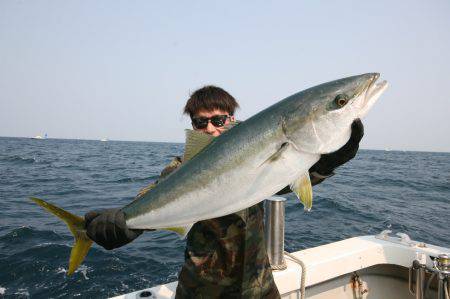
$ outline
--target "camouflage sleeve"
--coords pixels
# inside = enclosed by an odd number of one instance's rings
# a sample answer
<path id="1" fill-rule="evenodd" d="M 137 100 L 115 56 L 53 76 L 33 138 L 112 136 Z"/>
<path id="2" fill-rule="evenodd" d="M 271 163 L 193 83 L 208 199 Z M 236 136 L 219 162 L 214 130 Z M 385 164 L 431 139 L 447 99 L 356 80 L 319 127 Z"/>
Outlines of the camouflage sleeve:
<path id="1" fill-rule="evenodd" d="M 159 178 L 154 182 L 151 183 L 147 186 L 140 190 L 136 198 L 142 197 L 144 195 L 156 186 L 160 180 L 165 178 L 171 173 L 177 169 L 182 163 L 182 158 L 177 156 L 163 169 L 161 173 Z"/>

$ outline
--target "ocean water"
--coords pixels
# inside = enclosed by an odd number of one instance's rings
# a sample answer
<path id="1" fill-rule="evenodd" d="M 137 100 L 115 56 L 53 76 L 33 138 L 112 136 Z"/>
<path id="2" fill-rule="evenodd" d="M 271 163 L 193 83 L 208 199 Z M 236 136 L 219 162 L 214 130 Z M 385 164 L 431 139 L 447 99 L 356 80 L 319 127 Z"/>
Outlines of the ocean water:
<path id="1" fill-rule="evenodd" d="M 184 243 L 173 232 L 147 232 L 130 244 L 114 251 L 107 251 L 95 244 L 81 267 L 70 278 L 66 275 L 68 260 L 73 238 L 64 224 L 27 199 L 31 196 L 43 198 L 78 215 L 83 215 L 89 210 L 122 206 L 131 201 L 139 190 L 157 178 L 161 170 L 173 157 L 182 153 L 184 144 L 167 143 L 64 140 L 34 140 L 22 138 L 0 138 L 0 297 L 15 298 L 108 297 L 175 280 L 183 260 Z M 286 210 L 286 250 L 293 251 L 360 235 L 376 234 L 385 229 L 406 233 L 416 240 L 450 248 L 450 153 L 440 153 L 360 150 L 355 159 L 338 169 L 336 175 L 314 188 L 314 204 L 311 212 L 305 212 L 293 195 L 288 195 Z"/>

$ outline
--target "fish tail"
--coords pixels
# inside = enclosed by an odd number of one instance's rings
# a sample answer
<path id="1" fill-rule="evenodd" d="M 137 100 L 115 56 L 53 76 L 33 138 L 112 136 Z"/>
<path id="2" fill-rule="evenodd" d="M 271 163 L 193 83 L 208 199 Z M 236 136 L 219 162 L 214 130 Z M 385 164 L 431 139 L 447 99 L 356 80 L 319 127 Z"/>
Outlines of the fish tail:
<path id="1" fill-rule="evenodd" d="M 70 275 L 77 269 L 84 259 L 91 246 L 93 242 L 86 234 L 84 218 L 70 213 L 62 209 L 43 200 L 36 198 L 32 197 L 31 200 L 42 207 L 49 212 L 53 214 L 65 222 L 70 230 L 74 236 L 75 240 L 74 245 L 72 248 L 69 263 L 69 268 L 67 274 Z"/>

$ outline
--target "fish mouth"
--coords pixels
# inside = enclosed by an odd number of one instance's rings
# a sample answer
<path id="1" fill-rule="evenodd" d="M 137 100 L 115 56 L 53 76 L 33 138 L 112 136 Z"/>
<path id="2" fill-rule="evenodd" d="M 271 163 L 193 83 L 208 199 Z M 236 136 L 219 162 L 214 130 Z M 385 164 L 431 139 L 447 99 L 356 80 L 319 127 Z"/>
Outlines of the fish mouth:
<path id="1" fill-rule="evenodd" d="M 379 77 L 380 79 L 380 74 L 378 73 L 374 73 L 372 77 L 369 81 L 366 88 L 365 89 L 362 94 L 364 94 L 363 103 L 361 111 L 359 116 L 360 118 L 366 115 L 367 113 L 380 96 L 385 90 L 388 86 L 388 82 L 385 80 L 378 82 Z"/>
<path id="2" fill-rule="evenodd" d="M 367 88 L 366 93 L 366 99 L 367 97 L 371 98 L 372 97 L 380 91 L 384 91 L 384 90 L 387 86 L 387 81 L 385 80 L 378 82 L 376 81 L 379 79 L 380 75 L 379 73 L 375 73 L 372 79 Z"/>
<path id="3" fill-rule="evenodd" d="M 369 81 L 368 90 L 373 87 L 376 83 L 380 76 L 380 74 L 378 73 L 373 73 L 371 80 Z"/>

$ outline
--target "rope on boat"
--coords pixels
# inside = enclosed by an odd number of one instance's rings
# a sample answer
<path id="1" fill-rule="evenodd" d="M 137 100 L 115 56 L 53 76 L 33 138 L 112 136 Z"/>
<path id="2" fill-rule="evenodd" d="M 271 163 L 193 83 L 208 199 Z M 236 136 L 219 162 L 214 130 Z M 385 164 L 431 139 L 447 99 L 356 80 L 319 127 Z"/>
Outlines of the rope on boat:
<path id="1" fill-rule="evenodd" d="M 287 266 L 284 260 L 283 259 L 283 263 L 279 265 L 271 265 L 272 270 L 281 271 L 279 270 L 284 270 L 288 267 Z"/>
<path id="2" fill-rule="evenodd" d="M 284 254 L 288 256 L 295 262 L 300 265 L 301 269 L 301 274 L 300 293 L 300 297 L 301 299 L 305 299 L 305 289 L 306 271 L 306 266 L 303 261 L 302 261 L 290 253 L 285 251 Z"/>

